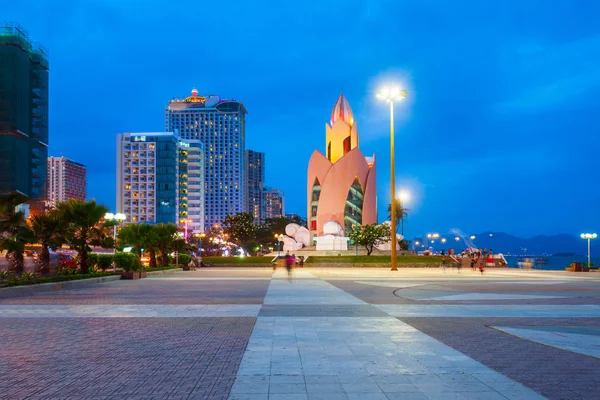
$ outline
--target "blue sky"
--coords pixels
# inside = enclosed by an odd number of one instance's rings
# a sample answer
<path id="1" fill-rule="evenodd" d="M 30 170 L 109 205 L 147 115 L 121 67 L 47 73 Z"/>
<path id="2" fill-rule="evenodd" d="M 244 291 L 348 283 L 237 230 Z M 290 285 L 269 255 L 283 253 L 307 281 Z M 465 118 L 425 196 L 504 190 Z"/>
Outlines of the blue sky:
<path id="1" fill-rule="evenodd" d="M 374 98 L 379 85 L 392 81 L 407 89 L 410 97 L 396 108 L 397 186 L 412 192 L 406 231 L 411 236 L 435 231 L 444 233 L 455 227 L 465 232 L 502 231 L 524 236 L 599 230 L 600 225 L 597 153 L 600 146 L 600 44 L 599 5 L 592 1 L 406 1 L 400 0 L 283 2 L 272 0 L 214 2 L 194 1 L 24 1 L 3 3 L 2 19 L 22 24 L 33 40 L 42 43 L 50 53 L 50 155 L 64 155 L 88 165 L 88 195 L 113 208 L 115 203 L 115 135 L 121 132 L 164 131 L 164 107 L 171 98 L 186 95 L 194 86 L 203 94 L 217 94 L 242 101 L 247 105 L 247 148 L 267 153 L 267 184 L 285 190 L 287 211 L 305 215 L 306 166 L 314 147 L 324 151 L 325 125 L 337 96 L 343 91 L 353 108 L 359 129 L 361 150 L 367 155 L 377 153 L 380 221 L 384 219 L 389 190 L 388 108 Z"/>

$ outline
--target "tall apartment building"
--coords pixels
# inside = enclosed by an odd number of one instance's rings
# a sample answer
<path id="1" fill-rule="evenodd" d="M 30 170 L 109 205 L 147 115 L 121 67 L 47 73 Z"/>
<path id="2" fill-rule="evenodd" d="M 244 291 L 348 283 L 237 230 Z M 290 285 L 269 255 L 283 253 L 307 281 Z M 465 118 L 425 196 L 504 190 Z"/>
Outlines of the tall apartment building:
<path id="1" fill-rule="evenodd" d="M 270 187 L 264 187 L 265 205 L 265 218 L 278 218 L 284 216 L 284 196 L 282 191 L 278 189 Z"/>
<path id="2" fill-rule="evenodd" d="M 254 150 L 246 150 L 246 173 L 247 183 L 246 187 L 247 209 L 249 213 L 253 214 L 255 223 L 259 223 L 265 219 L 265 197 L 263 192 L 264 188 L 265 174 L 265 153 L 253 151 Z"/>
<path id="3" fill-rule="evenodd" d="M 0 26 L 0 193 L 19 193 L 34 199 L 43 199 L 46 194 L 45 190 L 48 138 L 48 71 L 49 67 L 46 53 L 42 48 L 33 46 L 23 29 L 16 26 Z"/>
<path id="4" fill-rule="evenodd" d="M 204 152 L 202 143 L 197 140 L 183 140 L 175 133 L 167 132 L 151 133 L 126 133 L 117 135 L 117 211 L 126 214 L 128 223 L 173 223 L 178 225 L 182 231 L 190 233 L 202 233 L 204 229 Z"/>
<path id="5" fill-rule="evenodd" d="M 178 132 L 182 140 L 198 140 L 204 144 L 205 156 L 205 205 L 204 222 L 206 226 L 220 225 L 227 215 L 247 211 L 246 195 L 245 126 L 245 116 L 247 112 L 243 104 L 235 100 L 224 100 L 215 95 L 207 96 L 200 96 L 195 88 L 189 96 L 183 99 L 172 99 L 166 108 L 166 130 Z"/>
<path id="6" fill-rule="evenodd" d="M 58 157 L 48 157 L 47 164 L 47 199 L 50 206 L 54 206 L 58 203 L 70 199 L 86 200 L 86 168 L 83 164 L 70 160 L 63 156 Z"/>

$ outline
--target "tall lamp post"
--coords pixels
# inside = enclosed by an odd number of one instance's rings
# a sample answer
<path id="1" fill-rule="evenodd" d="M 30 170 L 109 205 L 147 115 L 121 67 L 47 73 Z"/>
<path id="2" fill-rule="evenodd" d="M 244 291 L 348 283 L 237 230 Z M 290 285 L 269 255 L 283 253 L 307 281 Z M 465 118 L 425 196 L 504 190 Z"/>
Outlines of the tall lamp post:
<path id="1" fill-rule="evenodd" d="M 126 215 L 123 213 L 115 213 L 117 214 L 110 213 L 106 213 L 104 217 L 105 220 L 114 222 L 113 229 L 113 238 L 114 240 L 113 253 L 116 253 L 117 226 L 118 224 L 124 222 L 126 219 Z"/>
<path id="2" fill-rule="evenodd" d="M 579 236 L 583 239 L 586 239 L 588 242 L 588 261 L 587 266 L 589 269 L 591 265 L 590 252 L 590 245 L 591 239 L 595 239 L 597 238 L 597 234 L 595 233 L 583 233 Z"/>
<path id="3" fill-rule="evenodd" d="M 377 98 L 389 102 L 390 106 L 390 179 L 391 201 L 391 235 L 394 239 L 391 242 L 391 271 L 397 271 L 396 248 L 397 242 L 396 238 L 395 199 L 395 176 L 394 155 L 395 151 L 394 146 L 394 101 L 398 101 L 407 97 L 407 92 L 394 87 L 395 88 L 384 88 L 377 94 Z"/>

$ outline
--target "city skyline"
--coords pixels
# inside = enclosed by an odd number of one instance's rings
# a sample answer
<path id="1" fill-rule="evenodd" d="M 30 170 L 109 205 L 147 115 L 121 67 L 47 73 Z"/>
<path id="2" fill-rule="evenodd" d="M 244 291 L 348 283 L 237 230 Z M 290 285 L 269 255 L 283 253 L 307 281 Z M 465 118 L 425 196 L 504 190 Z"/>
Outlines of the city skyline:
<path id="1" fill-rule="evenodd" d="M 197 29 L 193 3 L 188 3 L 189 15 L 175 14 L 150 1 L 139 19 L 136 10 L 123 3 L 74 4 L 59 2 L 53 6 L 25 1 L 7 6 L 5 18 L 17 21 L 49 50 L 51 67 L 50 153 L 76 156 L 88 165 L 89 196 L 114 208 L 114 195 L 106 189 L 114 187 L 114 135 L 120 132 L 163 131 L 165 101 L 194 87 L 203 93 L 217 93 L 243 101 L 249 109 L 246 147 L 268 154 L 267 182 L 286 193 L 286 210 L 303 215 L 306 208 L 304 187 L 289 179 L 289 171 L 304 170 L 312 149 L 319 145 L 331 99 L 344 92 L 361 123 L 361 149 L 366 154 L 379 153 L 378 204 L 380 221 L 385 219 L 386 195 L 389 191 L 386 108 L 373 99 L 379 84 L 393 79 L 410 92 L 406 102 L 397 106 L 397 186 L 412 193 L 406 235 L 457 228 L 471 232 L 490 230 L 509 232 L 523 236 L 592 230 L 600 221 L 599 212 L 591 206 L 600 199 L 599 190 L 586 184 L 597 180 L 598 172 L 593 162 L 598 140 L 594 119 L 600 105 L 596 99 L 600 85 L 593 67 L 597 56 L 591 53 L 599 41 L 591 12 L 572 8 L 568 2 L 557 2 L 552 10 L 514 2 L 497 11 L 494 6 L 473 2 L 464 14 L 442 4 L 429 11 L 424 5 L 385 4 L 311 5 L 299 12 L 275 7 L 250 21 L 241 17 L 252 11 L 243 4 L 230 19 L 217 17 L 203 27 L 209 32 L 225 25 L 219 32 L 230 39 L 248 31 L 246 48 L 233 53 L 210 44 L 193 45 L 193 51 L 219 54 L 220 62 L 182 64 L 163 61 L 176 54 L 190 53 L 189 42 L 174 43 L 168 38 L 142 28 L 148 23 L 159 24 L 186 37 Z M 278 58 L 278 39 L 261 48 L 272 28 L 288 33 L 289 54 Z M 95 106 L 72 113 L 73 97 L 92 94 Z M 326 43 L 343 37 L 354 51 L 333 51 Z M 302 35 L 301 21 L 314 14 L 314 31 Z M 60 13 L 67 13 L 68 25 L 56 27 L 51 21 Z M 117 102 L 128 103 L 128 113 L 116 114 L 111 111 Z M 402 27 L 390 23 L 393 15 L 407 16 Z M 276 137 L 282 134 L 302 139 L 293 144 Z M 426 27 L 434 21 L 438 26 L 435 36 L 427 33 Z M 158 58 L 151 51 L 155 46 L 167 52 Z M 351 19 L 355 22 L 350 29 L 340 21 Z M 527 14 L 536 11 L 537 18 L 529 22 Z M 206 5 L 217 16 L 218 5 Z"/>

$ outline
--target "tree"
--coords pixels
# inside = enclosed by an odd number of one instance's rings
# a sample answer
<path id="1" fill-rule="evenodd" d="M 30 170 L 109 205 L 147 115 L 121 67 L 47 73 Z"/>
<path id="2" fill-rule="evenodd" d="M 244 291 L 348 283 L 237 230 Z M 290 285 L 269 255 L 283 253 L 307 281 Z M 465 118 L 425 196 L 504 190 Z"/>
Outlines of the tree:
<path id="1" fill-rule="evenodd" d="M 409 209 L 404 207 L 400 199 L 395 199 L 395 203 L 396 205 L 395 209 L 396 229 L 396 233 L 398 233 L 399 228 L 402 227 L 401 233 L 403 234 L 403 224 L 405 219 L 407 218 Z M 391 222 L 391 204 L 388 204 L 388 218 Z"/>
<path id="2" fill-rule="evenodd" d="M 176 238 L 177 228 L 174 224 L 159 224 L 154 226 L 154 232 L 156 243 L 155 241 L 156 249 L 160 255 L 160 264 L 165 267 L 169 265 L 169 255 L 173 250 Z"/>
<path id="3" fill-rule="evenodd" d="M 353 227 L 349 235 L 350 238 L 357 244 L 365 247 L 367 251 L 367 255 L 370 256 L 375 246 L 388 242 L 390 239 L 390 228 L 388 224 L 372 224 L 370 225 L 358 225 Z"/>
<path id="4" fill-rule="evenodd" d="M 42 273 L 49 273 L 50 269 L 50 256 L 49 247 L 60 246 L 64 241 L 65 220 L 55 211 L 51 211 L 48 213 L 35 215 L 30 218 L 30 224 L 35 242 L 41 245 L 41 250 L 39 259 L 39 263 Z"/>
<path id="5" fill-rule="evenodd" d="M 10 212 L 10 207 L 5 209 L 0 226 L 1 230 L 0 235 L 0 251 L 7 251 L 6 257 L 11 263 L 14 271 L 19 274 L 23 272 L 24 268 L 24 254 L 26 245 L 34 242 L 34 238 L 33 233 L 28 225 L 23 212 Z"/>
<path id="6" fill-rule="evenodd" d="M 242 248 L 247 252 L 251 252 L 254 245 L 256 245 L 250 242 L 255 239 L 256 227 L 253 223 L 254 219 L 253 215 L 249 213 L 238 213 L 232 216 L 228 214 L 222 224 L 224 229 L 223 230 L 229 237 L 232 242 Z"/>
<path id="7" fill-rule="evenodd" d="M 57 205 L 57 213 L 63 217 L 67 224 L 66 229 L 66 240 L 69 245 L 77 251 L 81 273 L 89 273 L 88 254 L 92 246 L 101 246 L 105 248 L 111 248 L 113 243 L 112 239 L 105 234 L 104 225 L 104 216 L 108 210 L 105 206 L 97 204 L 95 200 L 89 201 L 85 201 L 70 199 Z"/>
<path id="8" fill-rule="evenodd" d="M 148 251 L 150 258 L 150 267 L 153 268 L 157 266 L 156 253 L 156 245 L 158 237 L 155 226 L 148 224 L 130 224 L 120 229 L 118 235 L 118 240 L 125 246 L 130 246 L 133 248 L 133 252 L 141 259 L 142 249 Z"/>

